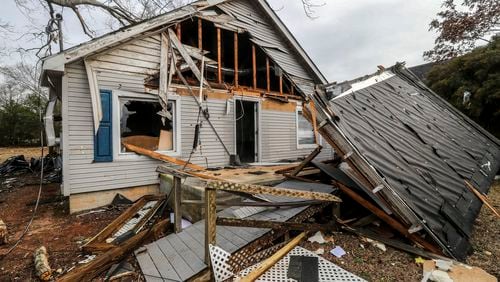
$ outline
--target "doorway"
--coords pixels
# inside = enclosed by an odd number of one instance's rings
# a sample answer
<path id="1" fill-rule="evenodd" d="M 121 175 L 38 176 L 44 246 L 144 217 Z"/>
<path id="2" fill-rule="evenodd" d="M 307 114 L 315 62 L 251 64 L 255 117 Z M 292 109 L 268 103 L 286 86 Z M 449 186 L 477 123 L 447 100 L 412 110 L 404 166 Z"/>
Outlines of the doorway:
<path id="1" fill-rule="evenodd" d="M 241 163 L 250 163 L 258 161 L 258 102 L 252 101 L 248 101 L 241 99 L 237 99 L 235 102 L 235 111 L 236 133 L 236 152 L 239 156 Z"/>

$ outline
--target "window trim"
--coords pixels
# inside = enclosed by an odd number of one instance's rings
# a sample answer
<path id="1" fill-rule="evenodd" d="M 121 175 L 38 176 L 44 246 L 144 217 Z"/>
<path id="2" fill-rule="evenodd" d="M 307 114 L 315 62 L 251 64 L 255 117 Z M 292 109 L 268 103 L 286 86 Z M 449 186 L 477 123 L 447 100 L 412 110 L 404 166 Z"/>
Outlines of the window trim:
<path id="1" fill-rule="evenodd" d="M 296 141 L 296 145 L 297 149 L 308 149 L 315 148 L 319 145 L 315 142 L 311 144 L 300 144 L 299 141 L 299 117 L 299 112 L 301 112 L 303 111 L 302 106 L 297 106 L 295 112 L 295 117 L 296 129 L 295 133 Z"/>
<path id="2" fill-rule="evenodd" d="M 112 103 L 114 109 L 112 118 L 115 125 L 112 132 L 113 138 L 113 159 L 118 161 L 129 160 L 135 161 L 139 160 L 150 159 L 148 157 L 131 152 L 126 153 L 122 153 L 120 142 L 121 138 L 120 133 L 121 126 L 120 121 L 121 114 L 120 99 L 127 98 L 137 100 L 156 102 L 158 101 L 158 96 L 150 93 L 143 93 L 131 92 L 120 90 L 113 90 Z M 181 132 L 182 128 L 181 123 L 181 101 L 180 96 L 174 93 L 169 93 L 168 97 L 169 101 L 173 101 L 175 103 L 174 112 L 174 117 L 175 121 L 174 126 L 174 151 L 154 151 L 162 154 L 174 157 L 180 157 L 182 154 Z"/>

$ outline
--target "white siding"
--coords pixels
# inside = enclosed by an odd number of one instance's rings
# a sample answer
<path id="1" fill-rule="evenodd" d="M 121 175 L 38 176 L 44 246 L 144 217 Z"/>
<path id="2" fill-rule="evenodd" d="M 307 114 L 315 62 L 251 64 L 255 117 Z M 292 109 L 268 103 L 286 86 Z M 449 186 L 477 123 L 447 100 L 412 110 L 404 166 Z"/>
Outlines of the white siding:
<path id="1" fill-rule="evenodd" d="M 261 114 L 261 124 L 262 160 L 264 162 L 277 162 L 283 160 L 293 160 L 305 157 L 314 149 L 309 148 L 305 149 L 297 149 L 297 142 L 296 117 L 296 112 L 288 112 L 280 111 L 264 110 Z M 331 147 L 327 144 L 325 145 L 317 159 L 324 159 L 331 158 L 333 155 Z"/>

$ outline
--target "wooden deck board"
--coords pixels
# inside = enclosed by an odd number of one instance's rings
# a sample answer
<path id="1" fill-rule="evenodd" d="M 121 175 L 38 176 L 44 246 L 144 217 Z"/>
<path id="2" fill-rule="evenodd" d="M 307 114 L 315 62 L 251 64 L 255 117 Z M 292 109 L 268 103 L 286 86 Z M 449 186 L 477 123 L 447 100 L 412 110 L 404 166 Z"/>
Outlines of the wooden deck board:
<path id="1" fill-rule="evenodd" d="M 163 253 L 160 249 L 157 244 L 150 244 L 146 246 L 148 252 L 161 277 L 161 278 L 168 279 L 176 281 L 180 280 L 180 278 L 177 274 L 173 267 L 169 262 Z"/>
<path id="2" fill-rule="evenodd" d="M 202 260 L 204 259 L 204 249 L 203 245 L 190 235 L 188 231 L 186 230 L 183 231 L 177 234 L 182 241 L 188 246 L 189 246 L 192 251 L 196 254 L 196 256 Z"/>
<path id="3" fill-rule="evenodd" d="M 169 240 L 171 236 L 167 236 L 155 242 L 160 248 L 168 261 L 173 267 L 179 277 L 183 281 L 187 279 L 192 276 L 193 272 L 191 268 L 174 248 L 170 243 Z"/>
<path id="4" fill-rule="evenodd" d="M 172 234 L 172 236 L 168 236 L 169 241 L 175 250 L 184 260 L 190 267 L 192 271 L 196 273 L 202 270 L 206 267 L 206 265 L 201 258 L 200 258 L 185 244 L 183 242 L 180 237 L 176 234 Z"/>
<path id="5" fill-rule="evenodd" d="M 161 277 L 161 275 L 155 265 L 152 258 L 151 259 L 149 252 L 145 250 L 134 253 L 138 262 L 141 266 L 141 269 L 147 281 L 149 276 L 151 279 L 157 277 L 155 278 Z"/>

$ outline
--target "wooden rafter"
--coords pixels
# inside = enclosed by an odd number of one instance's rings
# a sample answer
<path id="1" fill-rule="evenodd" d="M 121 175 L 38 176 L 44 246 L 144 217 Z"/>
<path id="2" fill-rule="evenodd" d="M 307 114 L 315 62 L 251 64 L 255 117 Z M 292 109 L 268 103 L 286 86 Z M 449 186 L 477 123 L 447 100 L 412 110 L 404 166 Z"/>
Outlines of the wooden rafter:
<path id="1" fill-rule="evenodd" d="M 238 35 L 238 32 L 234 32 L 234 81 L 235 87 L 238 87 L 239 85 L 239 62 L 238 64 L 239 56 Z"/>
<path id="2" fill-rule="evenodd" d="M 217 76 L 218 82 L 220 85 L 223 81 L 222 74 L 222 46 L 221 29 L 219 28 L 217 28 L 217 61 L 218 69 Z"/>
<path id="3" fill-rule="evenodd" d="M 256 54 L 256 48 L 255 44 L 252 44 L 252 70 L 253 84 L 253 88 L 256 89 L 257 89 L 257 71 Z"/>
<path id="4" fill-rule="evenodd" d="M 284 188 L 280 188 L 257 185 L 249 184 L 243 184 L 224 181 L 209 181 L 207 185 L 208 189 L 227 191 L 241 192 L 251 194 L 270 195 L 304 199 L 313 200 L 318 200 L 336 202 L 342 202 L 341 199 L 333 195 L 326 193 L 318 192 L 306 191 Z"/>

